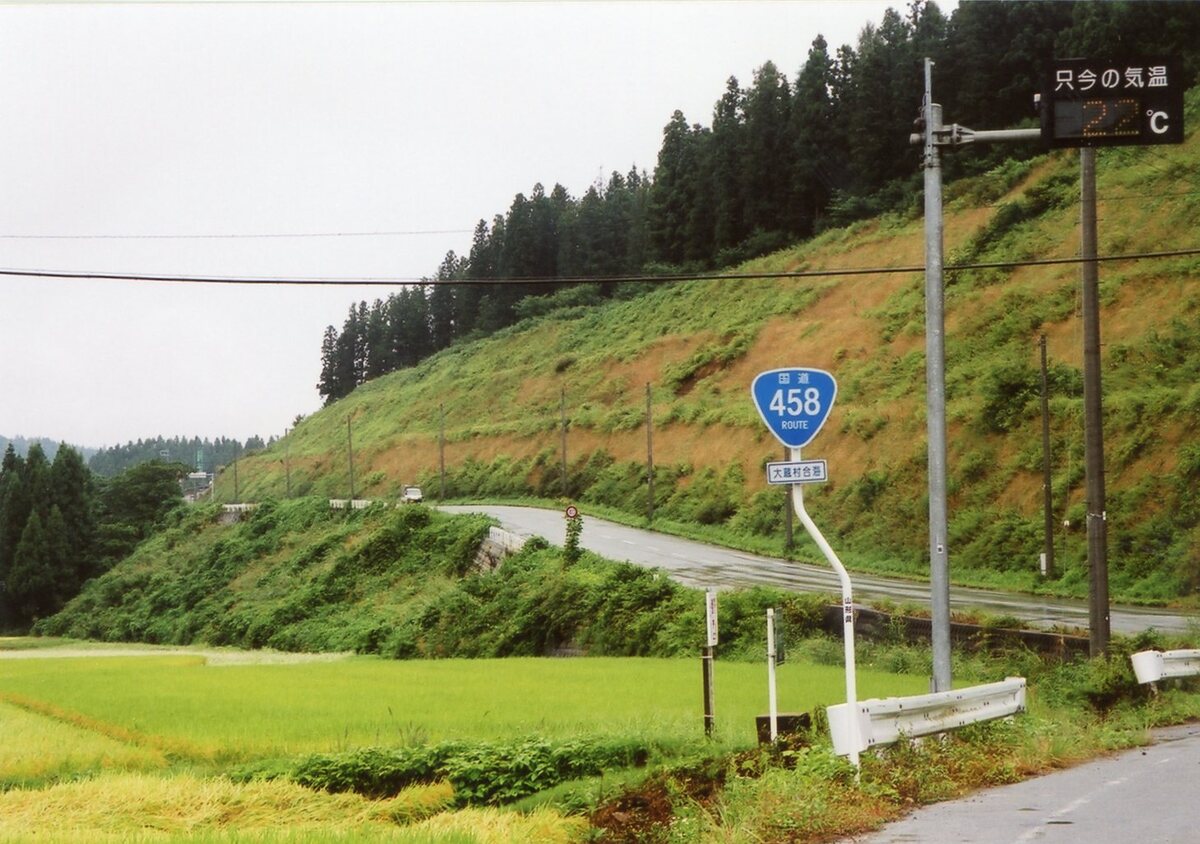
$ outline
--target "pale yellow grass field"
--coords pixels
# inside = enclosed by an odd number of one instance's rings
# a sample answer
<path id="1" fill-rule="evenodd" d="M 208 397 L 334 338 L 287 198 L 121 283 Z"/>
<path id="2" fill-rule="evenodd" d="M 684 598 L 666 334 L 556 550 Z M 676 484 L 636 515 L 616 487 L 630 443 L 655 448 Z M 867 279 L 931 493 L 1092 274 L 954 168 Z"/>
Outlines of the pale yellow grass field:
<path id="1" fill-rule="evenodd" d="M 28 780 L 39 780 L 60 772 L 81 773 L 102 770 L 129 771 L 144 771 L 165 767 L 167 763 L 162 753 L 154 749 L 129 744 L 0 702 L 0 734 L 5 738 L 0 744 L 0 782 L 17 783 Z"/>
<path id="2" fill-rule="evenodd" d="M 352 794 L 331 794 L 280 781 L 237 784 L 224 779 L 132 773 L 106 775 L 89 780 L 30 790 L 16 789 L 0 795 L 0 841 L 303 841 L 399 841 L 403 842 L 472 841 L 484 844 L 525 841 L 563 843 L 579 840 L 587 827 L 583 819 L 568 819 L 546 809 L 525 815 L 491 809 L 447 810 L 452 800 L 452 788 L 446 783 L 410 788 L 393 799 L 374 801 Z"/>

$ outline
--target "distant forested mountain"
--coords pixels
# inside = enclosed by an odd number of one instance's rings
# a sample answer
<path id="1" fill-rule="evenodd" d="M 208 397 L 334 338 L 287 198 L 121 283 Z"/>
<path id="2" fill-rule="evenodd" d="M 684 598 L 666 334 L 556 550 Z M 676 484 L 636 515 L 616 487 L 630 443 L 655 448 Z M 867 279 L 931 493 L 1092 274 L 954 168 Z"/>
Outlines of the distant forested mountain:
<path id="1" fill-rule="evenodd" d="M 623 290 L 613 277 L 714 270 L 771 252 L 828 228 L 918 203 L 921 189 L 918 149 L 908 143 L 921 103 L 923 58 L 935 59 L 935 97 L 944 107 L 945 121 L 979 129 L 1009 128 L 1038 121 L 1033 101 L 1049 59 L 1074 56 L 1171 55 L 1179 59 L 1188 86 L 1200 71 L 1200 4 L 1185 2 L 1043 2 L 1032 0 L 977 0 L 960 4 L 948 19 L 933 1 L 912 0 L 902 13 L 890 9 L 878 24 L 865 23 L 856 45 L 834 46 L 818 35 L 792 79 L 776 63 L 765 61 L 746 86 L 731 76 L 706 126 L 675 110 L 666 124 L 654 171 L 615 172 L 574 198 L 561 184 L 517 194 L 507 211 L 479 221 L 466 256 L 450 252 L 430 280 L 379 301 L 352 304 L 341 331 L 330 324 L 322 337 L 319 391 L 328 404 L 378 375 L 412 365 L 459 339 L 487 334 L 553 307 L 586 306 Z M 983 173 L 1005 158 L 1036 155 L 1040 148 L 997 145 L 946 158 L 947 177 Z"/>
<path id="2" fill-rule="evenodd" d="M 57 453 L 60 442 L 43 437 L 27 438 L 23 436 L 7 437 L 0 434 L 0 452 L 4 452 L 11 443 L 16 455 L 23 457 L 27 455 L 30 447 L 35 443 L 39 445 L 48 459 L 53 460 Z M 85 460 L 95 453 L 98 449 L 72 446 Z"/>
<path id="3" fill-rule="evenodd" d="M 216 468 L 231 463 L 235 458 L 265 448 L 267 444 L 258 435 L 249 438 L 243 443 L 235 439 L 220 437 L 215 440 L 175 437 L 169 439 L 159 436 L 102 449 L 94 452 L 88 461 L 88 469 L 103 477 L 113 477 L 139 464 L 154 461 L 182 464 L 194 471 L 214 472 Z"/>

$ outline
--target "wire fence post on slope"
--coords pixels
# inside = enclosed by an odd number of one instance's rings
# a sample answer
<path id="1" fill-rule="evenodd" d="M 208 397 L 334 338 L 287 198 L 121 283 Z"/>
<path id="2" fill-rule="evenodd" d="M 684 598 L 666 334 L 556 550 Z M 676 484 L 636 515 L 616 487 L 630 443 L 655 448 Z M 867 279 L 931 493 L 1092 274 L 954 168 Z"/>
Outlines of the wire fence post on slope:
<path id="1" fill-rule="evenodd" d="M 286 497 L 290 500 L 292 493 L 290 467 L 290 442 L 289 431 L 285 430 L 284 436 L 285 450 L 284 460 L 285 468 L 285 479 Z"/>
<path id="2" fill-rule="evenodd" d="M 1044 539 L 1043 564 L 1041 574 L 1046 579 L 1052 579 L 1056 576 L 1054 556 L 1054 519 L 1052 507 L 1052 481 L 1048 395 L 1047 337 L 1043 332 L 1039 339 L 1040 357 L 1042 436 L 1043 482 Z"/>
<path id="3" fill-rule="evenodd" d="M 445 501 L 446 496 L 446 476 L 445 453 L 445 419 L 444 402 L 439 405 L 439 463 L 440 485 L 439 500 Z"/>
<path id="4" fill-rule="evenodd" d="M 568 423 L 567 419 L 565 397 L 565 387 L 562 387 L 560 395 L 560 416 L 561 438 L 561 470 L 562 494 L 565 498 L 570 496 L 570 492 L 568 484 L 567 432 Z"/>
<path id="5" fill-rule="evenodd" d="M 654 472 L 653 449 L 653 426 L 651 385 L 648 381 L 645 388 L 646 396 L 646 423 L 647 445 L 647 521 L 652 524 L 654 516 Z"/>
<path id="6" fill-rule="evenodd" d="M 349 499 L 352 503 L 355 499 L 355 485 L 353 455 L 352 438 L 351 430 L 352 426 L 351 417 L 347 416 L 346 422 L 347 436 L 347 449 L 348 463 L 349 485 Z"/>

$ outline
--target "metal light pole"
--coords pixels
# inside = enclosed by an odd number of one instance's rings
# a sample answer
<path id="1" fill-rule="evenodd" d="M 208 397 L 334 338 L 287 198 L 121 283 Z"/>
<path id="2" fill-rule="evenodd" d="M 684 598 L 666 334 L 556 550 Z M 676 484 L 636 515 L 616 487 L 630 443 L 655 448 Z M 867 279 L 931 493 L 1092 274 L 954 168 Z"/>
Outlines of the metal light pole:
<path id="1" fill-rule="evenodd" d="M 948 557 L 947 547 L 945 378 L 942 183 L 937 135 L 942 131 L 942 107 L 932 101 L 932 61 L 926 57 L 924 65 L 925 83 L 924 116 L 924 172 L 926 343 L 930 575 L 932 621 L 933 692 L 951 691 L 950 619 Z"/>
<path id="2" fill-rule="evenodd" d="M 922 110 L 923 134 L 911 136 L 910 141 L 923 144 L 925 237 L 926 355 L 930 565 L 933 668 L 933 692 L 951 691 L 950 620 L 947 533 L 947 465 L 945 389 L 944 263 L 942 197 L 940 146 L 952 147 L 978 142 L 1010 142 L 1039 140 L 1042 132 L 1036 129 L 994 130 L 977 131 L 956 124 L 944 125 L 942 106 L 932 100 L 932 60 L 926 57 L 924 65 L 925 92 Z"/>

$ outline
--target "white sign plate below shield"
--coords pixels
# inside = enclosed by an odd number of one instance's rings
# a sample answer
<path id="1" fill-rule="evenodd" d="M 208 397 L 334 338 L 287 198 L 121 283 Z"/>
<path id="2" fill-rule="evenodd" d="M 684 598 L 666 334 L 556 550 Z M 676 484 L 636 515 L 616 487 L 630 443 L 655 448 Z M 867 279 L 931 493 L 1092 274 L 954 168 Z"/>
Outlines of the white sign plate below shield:
<path id="1" fill-rule="evenodd" d="M 824 459 L 778 462 L 771 462 L 767 464 L 767 483 L 772 484 L 779 484 L 788 485 L 800 483 L 822 483 L 828 481 L 827 464 Z"/>

